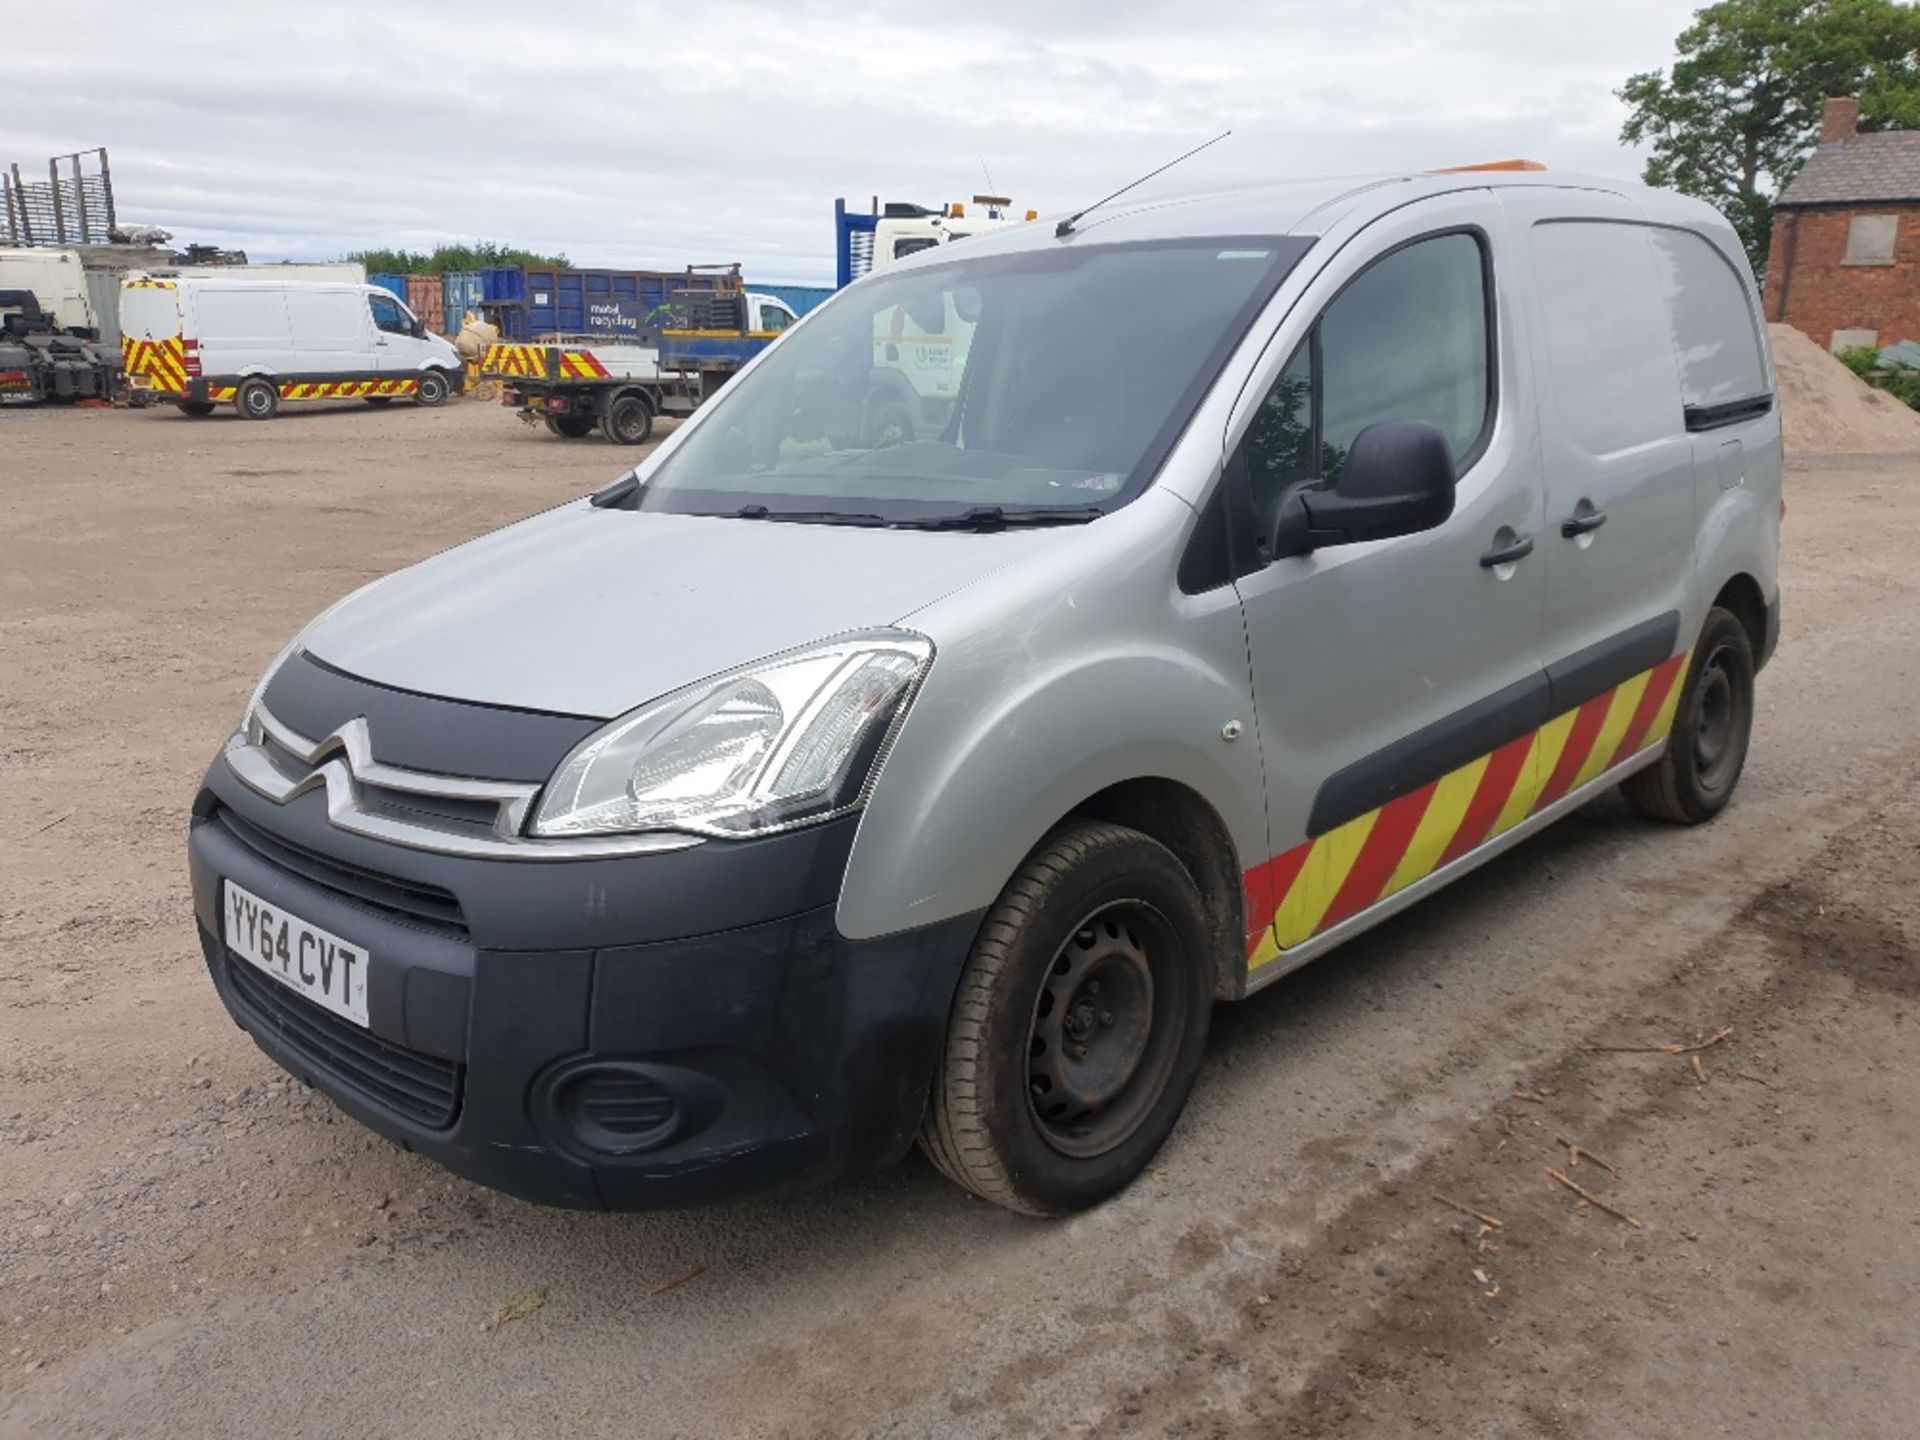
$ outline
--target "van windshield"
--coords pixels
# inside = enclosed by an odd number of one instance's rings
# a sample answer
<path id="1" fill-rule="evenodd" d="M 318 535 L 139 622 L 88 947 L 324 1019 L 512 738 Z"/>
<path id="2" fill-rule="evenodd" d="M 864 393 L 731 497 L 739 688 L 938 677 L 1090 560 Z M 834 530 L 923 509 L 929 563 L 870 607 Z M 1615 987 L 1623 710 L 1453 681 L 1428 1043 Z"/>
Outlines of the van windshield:
<path id="1" fill-rule="evenodd" d="M 1089 518 L 1131 500 L 1147 484 L 1234 346 L 1311 241 L 1297 237 L 1226 237 L 982 255 L 879 272 L 839 295 L 784 339 L 752 373 L 728 384 L 693 433 L 656 469 L 638 500 L 641 509 L 862 524 L 927 523 L 991 511 L 999 518 Z"/>

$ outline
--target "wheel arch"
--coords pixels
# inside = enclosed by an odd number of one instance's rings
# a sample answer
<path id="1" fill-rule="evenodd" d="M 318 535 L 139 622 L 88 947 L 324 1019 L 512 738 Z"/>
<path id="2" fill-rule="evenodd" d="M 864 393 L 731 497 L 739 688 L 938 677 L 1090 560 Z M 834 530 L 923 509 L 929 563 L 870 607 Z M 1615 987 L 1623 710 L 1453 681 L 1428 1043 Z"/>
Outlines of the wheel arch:
<path id="1" fill-rule="evenodd" d="M 1245 991 L 1245 897 L 1243 869 L 1232 835 L 1219 813 L 1198 791 L 1178 781 L 1159 776 L 1144 776 L 1115 783 L 1087 797 L 1061 818 L 1060 825 L 1078 819 L 1101 820 L 1139 831 L 1167 848 L 1184 867 L 1201 893 L 1214 943 L 1213 991 L 1216 999 L 1236 999 Z"/>
<path id="2" fill-rule="evenodd" d="M 1746 571 L 1740 571 L 1728 578 L 1713 597 L 1710 606 L 1727 610 L 1739 620 L 1748 637 L 1757 666 L 1766 655 L 1769 629 L 1769 607 L 1758 580 Z"/>

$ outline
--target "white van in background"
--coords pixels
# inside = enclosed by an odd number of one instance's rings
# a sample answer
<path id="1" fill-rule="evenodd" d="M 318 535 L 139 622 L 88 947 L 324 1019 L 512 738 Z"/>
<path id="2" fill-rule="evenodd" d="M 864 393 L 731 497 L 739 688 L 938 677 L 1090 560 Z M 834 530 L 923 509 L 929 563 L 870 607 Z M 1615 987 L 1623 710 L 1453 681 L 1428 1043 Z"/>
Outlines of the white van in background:
<path id="1" fill-rule="evenodd" d="M 122 360 L 131 389 L 174 401 L 186 415 L 208 416 L 218 403 L 231 402 L 246 419 L 273 417 L 282 400 L 362 398 L 375 406 L 406 395 L 423 405 L 437 405 L 462 386 L 465 371 L 449 341 L 427 333 L 423 324 L 391 292 L 369 285 L 180 276 L 175 278 L 130 277 L 121 288 Z"/>

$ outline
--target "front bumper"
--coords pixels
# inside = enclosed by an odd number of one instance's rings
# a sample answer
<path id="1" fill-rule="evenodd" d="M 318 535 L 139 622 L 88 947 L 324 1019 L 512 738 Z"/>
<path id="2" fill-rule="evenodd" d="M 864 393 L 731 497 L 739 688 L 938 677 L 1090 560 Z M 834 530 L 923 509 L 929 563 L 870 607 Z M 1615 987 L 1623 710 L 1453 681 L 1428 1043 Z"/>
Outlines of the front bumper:
<path id="1" fill-rule="evenodd" d="M 216 988 L 231 1014 L 271 1058 L 372 1129 L 472 1180 L 532 1200 L 577 1208 L 666 1209 L 772 1192 L 892 1163 L 909 1147 L 921 1119 L 953 991 L 979 916 L 866 942 L 842 938 L 832 920 L 854 819 L 752 842 L 712 842 L 676 853 L 552 863 L 447 857 L 385 844 L 333 830 L 317 791 L 277 806 L 239 783 L 218 759 L 195 806 L 189 847 L 200 941 Z M 339 1020 L 230 955 L 220 937 L 224 881 L 365 948 L 370 1027 Z"/>

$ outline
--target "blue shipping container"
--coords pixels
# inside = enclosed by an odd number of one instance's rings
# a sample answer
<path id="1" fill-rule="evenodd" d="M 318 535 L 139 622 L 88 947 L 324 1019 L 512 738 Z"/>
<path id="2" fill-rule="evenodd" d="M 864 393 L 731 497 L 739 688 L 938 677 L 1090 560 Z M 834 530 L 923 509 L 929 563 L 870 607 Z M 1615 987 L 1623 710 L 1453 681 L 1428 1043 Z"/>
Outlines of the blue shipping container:
<path id="1" fill-rule="evenodd" d="M 457 334 L 466 314 L 481 315 L 484 298 L 484 283 L 482 272 L 448 272 L 443 277 L 443 295 L 445 323 L 449 333 Z"/>
<path id="2" fill-rule="evenodd" d="M 746 288 L 753 292 L 770 295 L 783 301 L 799 316 L 803 316 L 835 293 L 833 286 L 749 282 Z"/>
<path id="3" fill-rule="evenodd" d="M 368 283 L 388 290 L 403 302 L 407 299 L 406 275 L 382 272 L 368 274 Z"/>
<path id="4" fill-rule="evenodd" d="M 484 303 L 523 304 L 526 296 L 524 272 L 517 267 L 491 267 L 480 271 L 482 283 L 482 299 Z"/>

